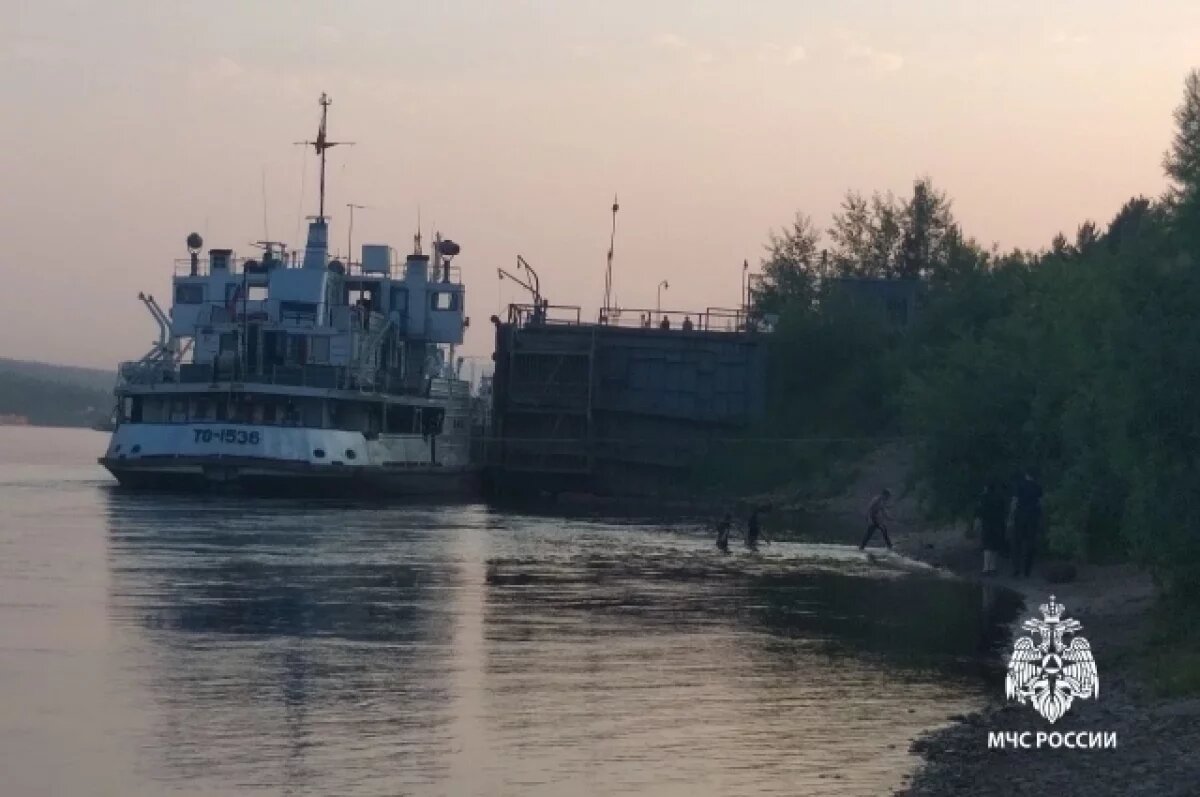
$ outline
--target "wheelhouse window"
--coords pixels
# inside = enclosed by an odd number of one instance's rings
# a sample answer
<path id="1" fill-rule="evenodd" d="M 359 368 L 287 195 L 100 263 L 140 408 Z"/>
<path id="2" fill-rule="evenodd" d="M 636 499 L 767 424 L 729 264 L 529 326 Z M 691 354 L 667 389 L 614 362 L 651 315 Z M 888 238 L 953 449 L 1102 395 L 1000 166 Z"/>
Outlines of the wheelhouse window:
<path id="1" fill-rule="evenodd" d="M 175 286 L 175 304 L 202 304 L 204 300 L 204 290 L 202 285 L 181 284 Z"/>
<path id="2" fill-rule="evenodd" d="M 294 366 L 304 365 L 307 361 L 308 347 L 308 336 L 289 334 L 287 337 L 287 345 L 286 364 Z"/>
<path id="3" fill-rule="evenodd" d="M 386 409 L 386 431 L 390 433 L 411 434 L 415 432 L 415 415 L 413 407 L 405 405 L 389 405 Z"/>
<path id="4" fill-rule="evenodd" d="M 280 319 L 282 324 L 297 326 L 315 326 L 317 306 L 313 303 L 292 301 L 281 301 L 280 306 Z"/>
<path id="5" fill-rule="evenodd" d="M 453 311 L 459 309 L 459 296 L 458 292 L 439 291 L 431 294 L 431 309 L 442 311 Z"/>

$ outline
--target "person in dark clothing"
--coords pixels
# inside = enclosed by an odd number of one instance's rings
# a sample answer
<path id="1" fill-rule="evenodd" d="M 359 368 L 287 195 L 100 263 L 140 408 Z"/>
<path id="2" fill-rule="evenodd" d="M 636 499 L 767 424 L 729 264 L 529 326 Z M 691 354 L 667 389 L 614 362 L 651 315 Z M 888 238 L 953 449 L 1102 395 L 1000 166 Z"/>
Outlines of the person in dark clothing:
<path id="1" fill-rule="evenodd" d="M 995 575 L 997 568 L 997 560 L 1005 545 L 1007 513 L 1007 503 L 1004 493 L 996 482 L 989 482 L 981 495 L 976 513 L 982 537 L 983 555 L 983 575 Z"/>
<path id="2" fill-rule="evenodd" d="M 732 516 L 727 512 L 722 519 L 717 525 L 717 537 L 716 544 L 717 548 L 723 552 L 728 552 L 728 543 L 730 532 L 732 525 Z"/>
<path id="3" fill-rule="evenodd" d="M 1043 491 L 1031 472 L 1026 471 L 1016 487 L 1013 503 L 1013 576 L 1031 576 L 1037 541 L 1042 521 L 1042 507 L 1041 502 Z"/>
<path id="4" fill-rule="evenodd" d="M 669 317 L 664 315 L 661 319 L 659 326 L 661 330 L 669 330 L 671 325 Z"/>
<path id="5" fill-rule="evenodd" d="M 868 507 L 867 514 L 868 525 L 866 533 L 860 545 L 860 550 L 864 550 L 877 529 L 881 533 L 888 550 L 892 550 L 892 547 L 885 522 L 892 519 L 887 510 L 887 505 L 891 495 L 890 490 L 885 488 L 871 502 Z"/>
<path id="6" fill-rule="evenodd" d="M 747 528 L 745 542 L 747 548 L 748 548 L 756 551 L 760 534 L 759 509 L 755 508 L 752 510 L 747 523 Z"/>

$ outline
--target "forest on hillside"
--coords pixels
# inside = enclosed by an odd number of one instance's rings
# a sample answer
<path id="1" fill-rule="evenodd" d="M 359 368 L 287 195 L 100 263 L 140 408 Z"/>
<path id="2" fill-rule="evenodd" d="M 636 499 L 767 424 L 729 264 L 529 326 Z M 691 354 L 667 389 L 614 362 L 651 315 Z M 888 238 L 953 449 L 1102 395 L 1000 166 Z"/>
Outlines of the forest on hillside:
<path id="1" fill-rule="evenodd" d="M 992 480 L 1010 484 L 1024 468 L 1034 469 L 1047 489 L 1048 546 L 1063 554 L 1100 561 L 1131 559 L 1149 567 L 1166 598 L 1200 604 L 1200 415 L 1196 400 L 1200 377 L 1200 70 L 1188 75 L 1164 166 L 1170 189 L 1158 198 L 1132 197 L 1107 220 L 1082 220 L 1073 234 L 1058 234 L 1043 251 L 1001 251 L 979 245 L 955 222 L 950 199 L 928 178 L 917 179 L 909 197 L 849 192 L 827 231 L 802 214 L 768 241 L 756 311 L 778 317 L 771 343 L 770 427 L 790 436 L 909 437 L 918 450 L 913 482 L 931 518 L 968 517 L 982 485 Z M 867 306 L 844 302 L 836 289 L 842 276 L 913 281 L 920 286 L 918 312 L 901 329 Z"/>
<path id="2" fill-rule="evenodd" d="M 115 375 L 103 371 L 27 361 L 0 359 L 0 415 L 14 416 L 26 419 L 31 425 L 52 426 L 89 426 L 107 420 L 111 414 L 115 401 L 112 392 Z"/>

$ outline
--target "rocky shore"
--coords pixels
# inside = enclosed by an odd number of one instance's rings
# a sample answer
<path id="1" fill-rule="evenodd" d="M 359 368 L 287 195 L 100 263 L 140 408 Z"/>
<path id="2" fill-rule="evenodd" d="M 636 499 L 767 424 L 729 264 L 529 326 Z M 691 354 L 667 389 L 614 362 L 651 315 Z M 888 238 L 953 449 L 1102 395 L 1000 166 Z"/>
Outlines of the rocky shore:
<path id="1" fill-rule="evenodd" d="M 1200 796 L 1200 699 L 1156 699 L 1136 671 L 1137 652 L 1147 639 L 1154 588 L 1147 577 L 1130 566 L 1078 566 L 1070 583 L 1050 583 L 1044 576 L 1054 568 L 1043 567 L 1032 579 L 990 578 L 986 583 L 1020 592 L 1027 604 L 1017 623 L 1032 615 L 1051 593 L 1066 607 L 1066 614 L 1082 622 L 1098 664 L 1100 691 L 1096 700 L 1077 700 L 1064 717 L 1052 726 L 1028 706 L 1005 702 L 1001 675 L 1007 660 L 998 660 L 994 702 L 978 713 L 952 718 L 952 723 L 914 741 L 911 748 L 924 762 L 897 796 L 927 797 L 1045 793 L 1063 797 L 1113 795 Z M 967 578 L 980 579 L 978 544 L 959 529 L 906 533 L 898 547 L 904 553 Z M 1079 731 L 1117 734 L 1116 749 L 988 749 L 988 733 L 1021 731 L 1071 733 Z"/>

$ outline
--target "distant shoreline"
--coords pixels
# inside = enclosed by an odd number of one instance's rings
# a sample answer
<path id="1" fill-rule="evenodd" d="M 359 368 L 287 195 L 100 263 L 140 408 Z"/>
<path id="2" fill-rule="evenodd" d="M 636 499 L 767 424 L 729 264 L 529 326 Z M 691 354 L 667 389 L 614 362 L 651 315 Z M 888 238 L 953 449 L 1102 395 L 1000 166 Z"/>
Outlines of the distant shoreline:
<path id="1" fill-rule="evenodd" d="M 87 431 L 106 432 L 111 430 L 101 429 L 93 425 L 85 423 L 76 424 L 60 423 L 37 423 L 33 422 L 19 423 L 6 423 L 0 420 L 0 429 L 75 429 Z"/>

